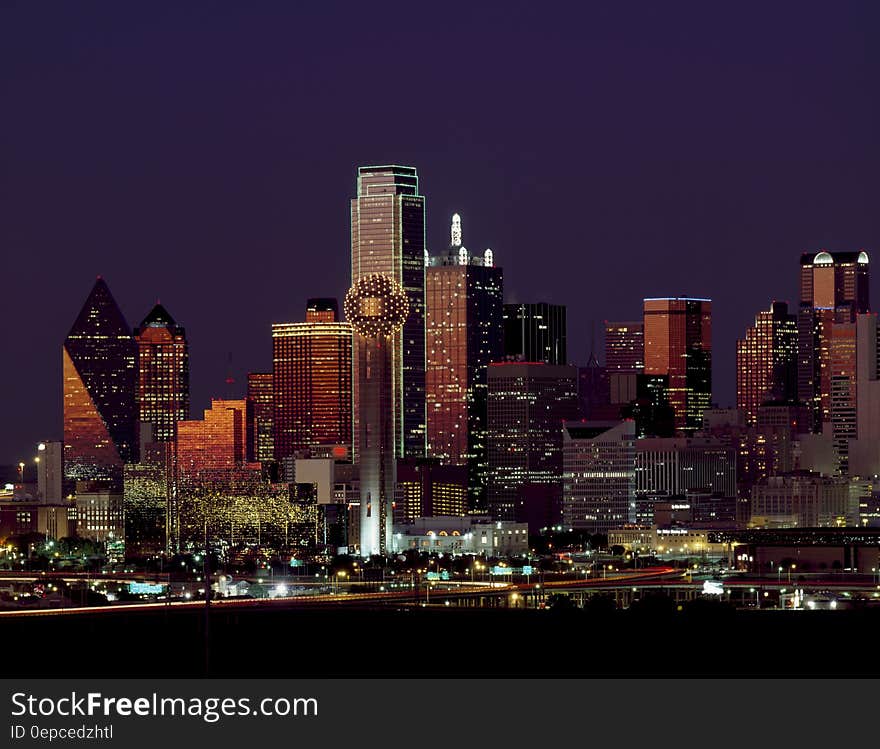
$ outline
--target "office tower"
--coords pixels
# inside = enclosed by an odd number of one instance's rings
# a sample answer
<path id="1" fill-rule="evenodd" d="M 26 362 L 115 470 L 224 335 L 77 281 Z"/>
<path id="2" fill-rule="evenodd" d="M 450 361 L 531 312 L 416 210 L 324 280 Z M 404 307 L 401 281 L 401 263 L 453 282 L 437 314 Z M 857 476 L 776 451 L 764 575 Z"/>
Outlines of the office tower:
<path id="1" fill-rule="evenodd" d="M 318 445 L 336 445 L 350 447 L 352 438 L 352 332 L 350 324 L 338 321 L 335 300 L 321 300 L 320 310 L 315 307 L 315 300 L 310 300 L 306 323 L 277 323 L 272 325 L 273 355 L 273 447 L 275 459 L 281 461 L 298 451 Z"/>
<path id="2" fill-rule="evenodd" d="M 176 536 L 177 520 L 177 497 L 174 491 L 174 465 L 173 458 L 175 446 L 173 442 L 154 442 L 146 445 L 141 451 L 140 460 L 138 464 L 127 464 L 124 468 L 124 499 L 125 553 L 127 558 L 149 556 L 164 552 L 171 552 L 175 550 L 171 540 Z"/>
<path id="3" fill-rule="evenodd" d="M 605 368 L 609 373 L 634 374 L 641 374 L 644 369 L 644 325 L 643 321 L 613 322 L 605 321 Z"/>
<path id="4" fill-rule="evenodd" d="M 858 524 L 856 518 L 858 507 L 851 509 L 849 486 L 845 479 L 822 476 L 806 471 L 798 471 L 781 475 L 765 477 L 752 488 L 750 526 L 771 528 L 800 527 L 812 528 L 821 527 L 835 527 Z"/>
<path id="5" fill-rule="evenodd" d="M 701 427 L 703 411 L 711 405 L 711 301 L 707 299 L 683 298 L 650 298 L 644 300 L 644 318 L 645 374 L 668 375 L 668 400 L 674 411 L 676 430 L 691 432 Z"/>
<path id="6" fill-rule="evenodd" d="M 47 441 L 38 443 L 36 460 L 37 466 L 37 499 L 42 502 L 58 502 L 64 497 L 63 488 L 63 442 Z"/>
<path id="7" fill-rule="evenodd" d="M 824 424 L 831 422 L 831 330 L 836 323 L 854 323 L 857 315 L 869 312 L 869 257 L 865 251 L 830 251 L 822 250 L 816 253 L 802 253 L 800 261 L 800 302 L 798 314 L 798 399 L 808 405 L 812 412 L 812 431 L 821 432 Z"/>
<path id="8" fill-rule="evenodd" d="M 63 345 L 63 416 L 65 493 L 69 493 L 77 480 L 104 480 L 114 489 L 122 489 L 122 464 L 136 459 L 136 345 L 128 325 L 104 280 L 99 275 Z"/>
<path id="9" fill-rule="evenodd" d="M 566 306 L 540 302 L 524 304 L 505 304 L 503 308 L 504 328 L 504 358 L 528 362 L 537 362 L 555 365 L 567 365 L 566 334 Z"/>
<path id="10" fill-rule="evenodd" d="M 578 390 L 581 418 L 593 421 L 617 420 L 620 416 L 621 404 L 611 400 L 609 374 L 606 368 L 600 365 L 592 350 L 587 363 L 584 367 L 578 367 Z"/>
<path id="11" fill-rule="evenodd" d="M 262 462 L 268 462 L 274 460 L 274 397 L 273 373 L 247 373 L 247 397 L 252 403 L 255 428 L 255 460 Z"/>
<path id="12" fill-rule="evenodd" d="M 773 302 L 769 310 L 760 312 L 756 315 L 754 325 L 746 330 L 745 337 L 737 341 L 736 350 L 737 384 L 737 407 L 744 413 L 747 423 L 756 424 L 758 408 L 768 402 L 791 404 L 797 401 L 797 356 L 798 336 L 796 316 L 788 313 L 788 305 L 784 302 Z"/>
<path id="13" fill-rule="evenodd" d="M 370 166 L 359 168 L 357 197 L 351 201 L 351 262 L 353 287 L 365 276 L 377 273 L 387 275 L 402 286 L 407 296 L 409 313 L 401 332 L 392 342 L 393 400 L 396 448 L 401 457 L 424 457 L 426 447 L 424 282 L 425 278 L 425 199 L 419 194 L 418 177 L 416 168 L 403 166 Z M 360 377 L 357 370 L 359 357 L 354 355 L 354 408 L 355 420 L 360 411 L 357 387 Z M 356 423 L 353 430 L 356 442 L 359 431 Z"/>
<path id="14" fill-rule="evenodd" d="M 311 298 L 307 300 L 306 317 L 306 322 L 337 322 L 339 319 L 338 306 L 338 302 L 336 298 Z"/>
<path id="15" fill-rule="evenodd" d="M 253 452 L 252 415 L 251 405 L 249 400 L 224 400 L 212 399 L 211 407 L 205 410 L 201 420 L 186 420 L 178 422 L 177 428 L 176 451 L 177 472 L 180 477 L 206 475 L 243 467 L 250 461 Z"/>
<path id="16" fill-rule="evenodd" d="M 565 423 L 563 431 L 563 476 L 562 527 L 588 530 L 594 533 L 602 533 L 631 521 L 635 484 L 635 424 L 631 419 L 620 422 L 578 421 Z"/>
<path id="17" fill-rule="evenodd" d="M 489 469 L 488 502 L 491 515 L 497 520 L 516 520 L 529 523 L 532 530 L 561 523 L 560 503 L 562 492 L 562 422 L 578 417 L 577 367 L 535 363 L 505 362 L 489 364 L 488 372 L 488 436 L 487 440 Z"/>
<path id="18" fill-rule="evenodd" d="M 830 426 L 838 473 L 845 475 L 849 473 L 849 451 L 850 441 L 858 438 L 857 421 L 857 323 L 835 323 L 831 329 L 830 354 Z"/>
<path id="19" fill-rule="evenodd" d="M 179 326 L 163 306 L 158 302 L 134 331 L 138 354 L 138 378 L 136 395 L 139 425 L 147 424 L 151 426 L 150 442 L 169 442 L 174 440 L 177 421 L 189 419 L 189 408 L 190 402 L 188 345 L 184 328 Z"/>
<path id="20" fill-rule="evenodd" d="M 102 479 L 95 481 L 78 481 L 75 488 L 76 500 L 77 536 L 107 544 L 124 542 L 124 517 L 122 492 L 110 489 Z"/>
<path id="21" fill-rule="evenodd" d="M 374 554 L 384 554 L 391 548 L 392 506 L 394 497 L 397 450 L 403 447 L 397 439 L 395 419 L 402 415 L 394 407 L 396 400 L 395 384 L 398 370 L 395 365 L 398 338 L 409 317 L 408 295 L 401 285 L 390 276 L 377 273 L 363 277 L 354 284 L 345 297 L 344 306 L 346 316 L 355 332 L 354 350 L 356 354 L 357 394 L 358 453 L 360 469 L 360 554 L 366 558 Z"/>
<path id="22" fill-rule="evenodd" d="M 722 439 L 702 437 L 648 438 L 638 440 L 636 444 L 635 492 L 642 496 L 650 494 L 668 496 L 682 495 L 691 490 L 707 490 L 714 495 L 733 498 L 737 496 L 736 449 Z"/>
<path id="23" fill-rule="evenodd" d="M 394 523 L 414 521 L 419 518 L 441 516 L 465 516 L 468 512 L 468 474 L 467 467 L 463 465 L 445 465 L 434 459 L 410 459 L 398 460 L 397 465 Z"/>
<path id="24" fill-rule="evenodd" d="M 489 362 L 502 358 L 503 269 L 495 266 L 491 249 L 473 257 L 461 244 L 461 223 L 457 213 L 453 218 L 453 241 L 446 255 L 430 258 L 425 277 L 426 358 L 425 387 L 428 455 L 450 465 L 467 465 L 469 475 L 469 500 L 471 509 L 485 513 L 487 388 L 487 369 Z"/>

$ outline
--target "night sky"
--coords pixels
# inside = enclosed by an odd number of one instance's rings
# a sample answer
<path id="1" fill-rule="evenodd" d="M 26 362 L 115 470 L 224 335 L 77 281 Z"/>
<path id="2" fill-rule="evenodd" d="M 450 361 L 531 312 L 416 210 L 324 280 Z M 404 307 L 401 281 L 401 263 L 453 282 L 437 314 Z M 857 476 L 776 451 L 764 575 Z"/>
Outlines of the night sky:
<path id="1" fill-rule="evenodd" d="M 191 348 L 193 416 L 224 391 L 229 351 L 235 376 L 271 367 L 270 323 L 302 320 L 307 296 L 343 296 L 349 284 L 349 205 L 360 164 L 399 163 L 417 166 L 426 200 L 429 250 L 445 249 L 451 213 L 462 213 L 465 245 L 472 250 L 494 249 L 510 301 L 550 301 L 569 305 L 569 358 L 582 364 L 589 354 L 591 329 L 606 319 L 638 319 L 643 296 L 688 295 L 713 298 L 715 401 L 733 404 L 735 339 L 774 297 L 795 303 L 799 252 L 820 247 L 880 249 L 880 50 L 880 3 L 415 3 L 117 3 L 50 3 L 0 2 L 0 233 L 2 329 L 0 464 L 31 457 L 35 441 L 61 437 L 61 345 L 98 273 L 104 276 L 132 326 L 138 323 L 158 298 L 187 330 Z"/>

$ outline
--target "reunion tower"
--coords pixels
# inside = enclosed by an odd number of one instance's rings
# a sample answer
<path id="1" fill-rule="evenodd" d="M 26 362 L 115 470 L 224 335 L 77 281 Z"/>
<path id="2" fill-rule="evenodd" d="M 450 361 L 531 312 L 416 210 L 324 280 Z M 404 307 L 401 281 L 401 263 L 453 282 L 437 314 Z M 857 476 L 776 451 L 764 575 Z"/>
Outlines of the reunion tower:
<path id="1" fill-rule="evenodd" d="M 392 521 L 391 503 L 394 495 L 396 458 L 395 441 L 395 419 L 401 416 L 396 413 L 394 395 L 394 371 L 392 353 L 409 311 L 407 296 L 402 286 L 388 275 L 373 273 L 357 280 L 346 295 L 344 302 L 345 314 L 355 333 L 355 351 L 359 393 L 358 406 L 358 436 L 360 472 L 360 552 L 363 557 L 390 552 Z"/>

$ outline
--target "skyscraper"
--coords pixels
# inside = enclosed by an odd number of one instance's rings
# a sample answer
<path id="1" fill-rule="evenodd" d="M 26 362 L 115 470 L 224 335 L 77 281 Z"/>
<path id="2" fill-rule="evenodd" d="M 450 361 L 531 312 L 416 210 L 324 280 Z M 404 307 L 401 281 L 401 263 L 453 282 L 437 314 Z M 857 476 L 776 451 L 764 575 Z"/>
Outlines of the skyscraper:
<path id="1" fill-rule="evenodd" d="M 504 362 L 490 364 L 488 370 L 488 435 L 487 440 L 489 469 L 488 502 L 491 515 L 498 520 L 523 520 L 535 529 L 561 522 L 560 504 L 562 493 L 563 460 L 562 456 L 563 422 L 578 417 L 577 367 L 534 363 Z"/>
<path id="2" fill-rule="evenodd" d="M 387 275 L 402 286 L 407 296 L 409 313 L 401 332 L 392 343 L 393 405 L 396 440 L 400 457 L 421 457 L 425 455 L 426 437 L 425 393 L 425 329 L 424 306 L 425 262 L 425 199 L 419 194 L 418 177 L 415 167 L 386 165 L 359 167 L 357 197 L 351 201 L 351 261 L 353 286 L 363 277 L 377 273 Z M 358 419 L 360 395 L 357 389 L 360 378 L 357 370 L 359 357 L 354 355 L 354 415 Z M 357 442 L 358 429 L 355 423 L 354 435 Z"/>
<path id="3" fill-rule="evenodd" d="M 151 442 L 173 442 L 177 422 L 189 418 L 190 395 L 189 388 L 189 367 L 188 346 L 184 328 L 179 326 L 163 306 L 158 302 L 134 331 L 138 354 L 138 377 L 136 394 L 139 424 L 149 424 L 151 428 Z"/>
<path id="4" fill-rule="evenodd" d="M 68 492 L 78 480 L 101 480 L 109 483 L 113 489 L 122 489 L 122 464 L 136 459 L 136 346 L 130 329 L 104 280 L 99 275 L 63 345 L 64 473 Z"/>
<path id="5" fill-rule="evenodd" d="M 869 257 L 866 251 L 833 251 L 821 250 L 817 252 L 802 253 L 800 261 L 800 304 L 798 314 L 798 399 L 810 407 L 812 414 L 812 431 L 821 433 L 823 424 L 831 422 L 831 330 L 836 323 L 854 323 L 857 315 L 870 311 L 869 292 Z"/>
<path id="6" fill-rule="evenodd" d="M 567 365 L 566 334 L 566 306 L 540 302 L 524 304 L 505 304 L 503 309 L 504 327 L 504 355 L 508 359 L 557 365 Z"/>
<path id="7" fill-rule="evenodd" d="M 644 369 L 644 325 L 642 321 L 613 322 L 605 321 L 605 367 L 609 374 L 613 373 L 630 374 L 641 374 Z"/>
<path id="8" fill-rule="evenodd" d="M 426 390 L 428 455 L 447 464 L 468 466 L 470 508 L 485 512 L 487 388 L 487 367 L 489 362 L 502 358 L 502 327 L 503 281 L 502 269 L 495 266 L 491 249 L 473 257 L 461 243 L 461 222 L 457 213 L 453 218 L 452 241 L 447 254 L 430 259 L 426 272 Z"/>
<path id="9" fill-rule="evenodd" d="M 255 426 L 255 457 L 257 461 L 264 462 L 272 461 L 274 457 L 274 403 L 273 372 L 266 373 L 247 373 L 247 397 L 252 403 Z"/>
<path id="10" fill-rule="evenodd" d="M 775 402 L 793 404 L 797 399 L 797 341 L 798 337 L 796 316 L 788 313 L 788 305 L 784 302 L 773 302 L 769 310 L 760 312 L 756 315 L 754 325 L 748 328 L 744 337 L 738 340 L 736 348 L 737 386 L 737 406 L 744 414 L 748 424 L 753 425 L 757 423 L 758 408 L 766 402 Z"/>
<path id="11" fill-rule="evenodd" d="M 273 353 L 273 446 L 275 460 L 281 460 L 300 450 L 317 445 L 340 445 L 350 447 L 352 438 L 352 332 L 350 324 L 337 321 L 335 300 L 322 300 L 318 305 L 311 299 L 305 323 L 277 323 L 272 325 Z"/>
<path id="12" fill-rule="evenodd" d="M 711 300 L 692 298 L 650 298 L 644 300 L 644 319 L 645 375 L 668 375 L 668 400 L 674 411 L 676 430 L 695 431 L 701 427 L 703 411 L 711 405 Z"/>

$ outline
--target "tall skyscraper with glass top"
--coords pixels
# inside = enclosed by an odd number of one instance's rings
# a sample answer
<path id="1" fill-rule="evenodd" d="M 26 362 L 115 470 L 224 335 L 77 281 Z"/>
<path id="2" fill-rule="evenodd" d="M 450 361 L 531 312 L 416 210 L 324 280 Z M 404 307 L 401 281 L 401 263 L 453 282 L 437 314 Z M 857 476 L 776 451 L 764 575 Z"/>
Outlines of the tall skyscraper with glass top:
<path id="1" fill-rule="evenodd" d="M 357 197 L 351 200 L 351 278 L 353 287 L 361 279 L 372 274 L 385 274 L 402 286 L 408 301 L 408 315 L 400 332 L 393 337 L 391 355 L 392 401 L 397 453 L 399 457 L 421 457 L 425 455 L 426 433 L 425 394 L 425 199 L 419 192 L 417 169 L 406 166 L 361 166 L 358 171 Z M 357 443 L 360 393 L 357 385 L 361 380 L 358 371 L 361 360 L 356 351 L 354 355 L 354 453 L 358 450 Z"/>

